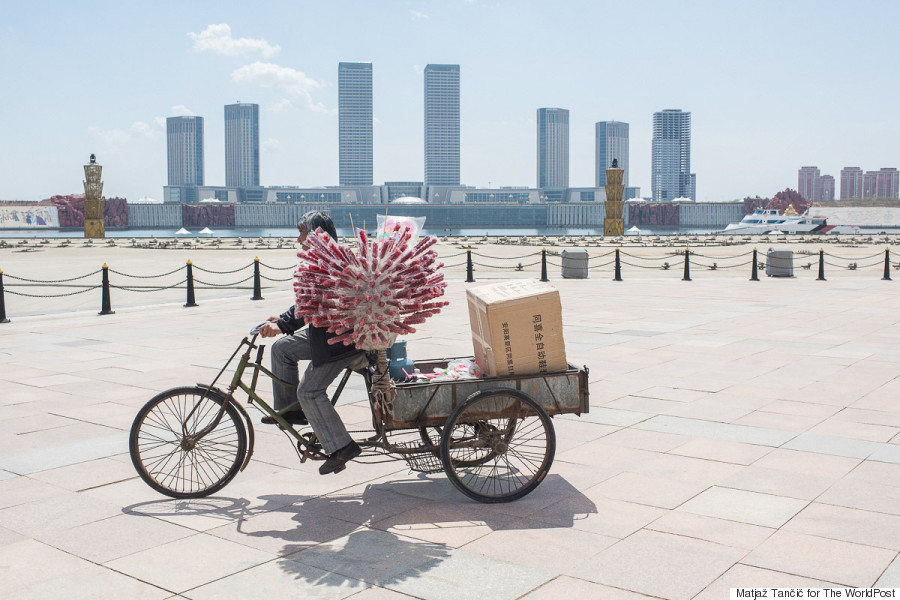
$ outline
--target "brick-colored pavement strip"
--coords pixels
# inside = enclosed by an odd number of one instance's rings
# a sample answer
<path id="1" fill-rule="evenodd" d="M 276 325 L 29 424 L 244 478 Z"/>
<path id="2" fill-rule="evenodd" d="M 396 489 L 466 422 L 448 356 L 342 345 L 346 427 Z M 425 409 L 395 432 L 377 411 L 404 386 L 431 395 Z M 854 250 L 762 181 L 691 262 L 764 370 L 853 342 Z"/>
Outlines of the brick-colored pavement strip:
<path id="1" fill-rule="evenodd" d="M 127 432 L 139 407 L 161 389 L 209 381 L 249 327 L 290 305 L 289 292 L 270 290 L 262 302 L 241 297 L 205 299 L 194 309 L 179 304 L 117 307 L 114 315 L 97 316 L 95 307 L 71 312 L 62 302 L 51 315 L 11 315 L 12 322 L 0 325 L 0 598 L 349 598 L 360 600 L 415 598 L 725 598 L 731 586 L 900 586 L 900 285 L 858 270 L 819 283 L 811 275 L 749 282 L 745 273 L 695 277 L 691 283 L 663 272 L 614 282 L 607 276 L 561 281 L 553 270 L 550 277 L 562 294 L 568 360 L 590 367 L 591 413 L 554 418 L 558 447 L 551 473 L 532 494 L 512 504 L 480 505 L 457 492 L 442 475 L 412 474 L 403 463 L 353 464 L 336 476 L 320 477 L 314 464 L 301 464 L 281 433 L 258 425 L 256 451 L 250 466 L 222 491 L 206 500 L 174 501 L 156 494 L 136 476 L 127 453 Z M 409 354 L 416 359 L 470 354 L 465 289 L 456 269 L 447 295 L 452 305 L 409 338 Z M 351 429 L 363 429 L 370 420 L 360 381 L 353 380 L 339 407 Z"/>

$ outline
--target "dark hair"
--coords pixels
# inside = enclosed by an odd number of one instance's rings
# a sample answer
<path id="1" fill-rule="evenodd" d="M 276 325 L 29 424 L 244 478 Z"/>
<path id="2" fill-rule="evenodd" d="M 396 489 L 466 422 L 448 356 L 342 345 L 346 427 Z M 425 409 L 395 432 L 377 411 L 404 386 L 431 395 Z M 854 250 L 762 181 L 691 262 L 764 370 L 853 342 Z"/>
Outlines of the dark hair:
<path id="1" fill-rule="evenodd" d="M 310 211 L 301 216 L 297 223 L 298 230 L 302 228 L 306 230 L 308 234 L 320 229 L 327 233 L 332 239 L 337 240 L 338 236 L 333 221 L 329 215 L 320 211 Z"/>

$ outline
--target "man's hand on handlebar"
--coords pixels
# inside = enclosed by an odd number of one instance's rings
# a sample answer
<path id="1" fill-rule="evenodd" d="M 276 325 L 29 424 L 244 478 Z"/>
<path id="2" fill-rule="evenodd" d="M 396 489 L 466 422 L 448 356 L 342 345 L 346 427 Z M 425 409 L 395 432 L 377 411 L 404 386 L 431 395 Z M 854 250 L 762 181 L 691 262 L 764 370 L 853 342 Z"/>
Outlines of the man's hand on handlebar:
<path id="1" fill-rule="evenodd" d="M 259 326 L 259 333 L 262 338 L 274 337 L 278 335 L 282 334 L 282 332 L 275 321 L 277 321 L 277 318 L 271 318 Z"/>

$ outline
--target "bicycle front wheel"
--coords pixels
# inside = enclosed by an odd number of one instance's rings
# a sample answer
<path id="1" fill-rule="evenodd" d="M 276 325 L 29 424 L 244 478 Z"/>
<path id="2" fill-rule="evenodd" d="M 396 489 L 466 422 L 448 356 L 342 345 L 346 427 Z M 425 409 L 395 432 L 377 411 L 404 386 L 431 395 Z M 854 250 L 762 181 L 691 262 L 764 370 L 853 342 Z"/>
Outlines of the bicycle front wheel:
<path id="1" fill-rule="evenodd" d="M 163 392 L 151 399 L 138 413 L 131 428 L 129 446 L 132 461 L 140 477 L 153 489 L 168 496 L 181 499 L 205 497 L 224 487 L 240 471 L 247 449 L 247 436 L 245 426 L 235 407 L 218 392 L 197 387 L 181 387 Z M 197 440 L 196 434 L 215 422 L 224 403 L 224 409 L 221 419 L 209 433 Z"/>

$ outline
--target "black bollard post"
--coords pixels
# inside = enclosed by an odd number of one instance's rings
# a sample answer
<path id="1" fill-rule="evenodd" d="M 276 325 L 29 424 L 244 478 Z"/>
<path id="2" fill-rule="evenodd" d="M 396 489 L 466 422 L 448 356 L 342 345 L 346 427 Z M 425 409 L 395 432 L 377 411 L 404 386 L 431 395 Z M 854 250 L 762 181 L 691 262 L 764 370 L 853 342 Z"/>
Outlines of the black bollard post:
<path id="1" fill-rule="evenodd" d="M 820 248 L 819 255 L 819 259 L 818 274 L 817 281 L 825 281 L 824 266 L 824 250 Z"/>
<path id="2" fill-rule="evenodd" d="M 473 266 L 471 253 L 471 249 L 467 249 L 467 259 L 466 274 L 467 276 L 465 282 L 474 282 L 473 271 Z"/>
<path id="3" fill-rule="evenodd" d="M 252 300 L 263 300 L 261 293 L 260 263 L 258 256 L 254 260 L 253 292 Z"/>
<path id="4" fill-rule="evenodd" d="M 192 261 L 188 260 L 186 264 L 187 271 L 186 280 L 187 295 L 185 307 L 194 307 L 198 306 L 195 300 L 194 284 L 192 270 Z"/>
<path id="5" fill-rule="evenodd" d="M 541 254 L 542 255 L 541 264 L 541 276 L 540 281 L 545 282 L 549 281 L 547 274 L 546 249 L 544 247 Z"/>
<path id="6" fill-rule="evenodd" d="M 752 257 L 752 263 L 751 276 L 750 281 L 759 281 L 758 272 L 758 263 L 757 250 L 755 247 L 752 252 L 753 252 Z"/>
<path id="7" fill-rule="evenodd" d="M 882 280 L 891 280 L 890 271 L 890 252 L 889 248 L 885 248 L 884 272 Z M 2 290 L 2 285 L 0 285 L 0 290 Z M 0 302 L 2 302 L 2 298 L 0 298 Z M 1 279 L 0 283 L 2 283 Z M 2 297 L 1 293 L 0 297 Z"/>
<path id="8" fill-rule="evenodd" d="M 620 250 L 619 248 L 615 248 L 615 268 L 614 281 L 622 281 L 621 273 Z"/>
<path id="9" fill-rule="evenodd" d="M 10 322 L 6 315 L 4 294 L 3 279 L 3 272 L 4 271 L 0 270 L 0 324 Z"/>
<path id="10" fill-rule="evenodd" d="M 104 263 L 102 267 L 102 290 L 101 311 L 97 314 L 102 315 L 115 314 L 111 309 L 110 290 L 108 272 L 109 266 Z"/>
<path id="11" fill-rule="evenodd" d="M 684 271 L 683 277 L 682 281 L 691 281 L 690 272 L 690 267 L 689 258 L 690 252 L 688 248 L 685 248 Z"/>

